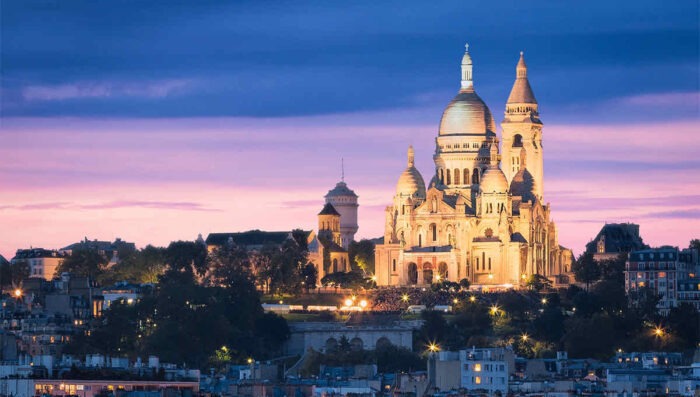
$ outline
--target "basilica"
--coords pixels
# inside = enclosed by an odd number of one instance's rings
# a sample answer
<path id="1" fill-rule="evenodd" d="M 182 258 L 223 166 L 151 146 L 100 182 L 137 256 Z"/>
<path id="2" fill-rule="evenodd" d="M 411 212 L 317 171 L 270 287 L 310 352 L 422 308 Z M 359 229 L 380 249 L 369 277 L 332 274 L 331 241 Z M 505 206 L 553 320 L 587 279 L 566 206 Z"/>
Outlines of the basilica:
<path id="1" fill-rule="evenodd" d="M 551 278 L 570 271 L 571 251 L 559 246 L 556 227 L 550 216 L 550 206 L 544 202 L 543 169 L 543 124 L 539 116 L 538 105 L 528 79 L 528 72 L 522 52 L 516 67 L 516 78 L 507 101 L 499 140 L 493 115 L 488 107 L 475 91 L 473 79 L 473 63 L 467 47 L 461 62 L 461 89 L 443 112 L 433 156 L 435 167 L 427 187 L 421 174 L 414 165 L 414 149 L 408 148 L 406 168 L 399 177 L 393 202 L 385 211 L 385 228 L 383 244 L 376 245 L 375 268 L 377 284 L 386 286 L 423 285 L 442 280 L 459 281 L 466 278 L 474 286 L 492 287 L 517 287 L 536 274 Z"/>

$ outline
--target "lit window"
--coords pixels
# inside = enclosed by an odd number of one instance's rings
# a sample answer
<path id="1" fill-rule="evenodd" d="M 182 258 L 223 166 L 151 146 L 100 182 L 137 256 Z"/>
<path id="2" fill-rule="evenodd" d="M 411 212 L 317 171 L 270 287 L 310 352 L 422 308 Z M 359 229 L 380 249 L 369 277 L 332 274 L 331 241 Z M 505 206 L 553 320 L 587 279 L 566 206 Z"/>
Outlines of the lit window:
<path id="1" fill-rule="evenodd" d="M 481 364 L 479 363 L 475 363 L 474 366 L 474 371 L 477 372 L 481 372 L 482 368 L 481 369 Z"/>
<path id="2" fill-rule="evenodd" d="M 476 378 L 475 376 L 475 382 L 473 383 L 477 384 L 481 384 L 481 377 L 477 376 Z"/>

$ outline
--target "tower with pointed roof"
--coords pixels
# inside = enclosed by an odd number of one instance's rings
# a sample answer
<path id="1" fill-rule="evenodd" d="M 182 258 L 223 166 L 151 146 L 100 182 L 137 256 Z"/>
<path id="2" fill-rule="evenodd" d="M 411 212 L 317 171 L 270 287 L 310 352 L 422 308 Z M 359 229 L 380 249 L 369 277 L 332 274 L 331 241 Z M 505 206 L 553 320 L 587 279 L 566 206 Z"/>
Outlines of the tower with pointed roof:
<path id="1" fill-rule="evenodd" d="M 519 285 L 525 286 L 527 279 L 535 274 L 552 278 L 570 269 L 570 251 L 559 246 L 554 222 L 550 218 L 550 206 L 543 202 L 542 127 L 535 98 L 527 78 L 527 69 L 522 53 L 516 68 L 516 79 L 507 102 L 500 151 L 494 119 L 488 107 L 475 91 L 472 57 L 467 46 L 461 60 L 461 79 L 459 91 L 446 107 L 440 120 L 433 156 L 435 171 L 427 188 L 422 176 L 416 167 L 414 148 L 409 146 L 407 167 L 400 175 L 392 204 L 386 208 L 384 241 L 375 248 L 375 265 L 378 285 L 425 285 L 443 280 L 456 282 L 465 279 L 484 288 L 508 288 Z"/>
<path id="2" fill-rule="evenodd" d="M 502 123 L 502 148 L 503 170 L 509 183 L 512 183 L 515 176 L 521 169 L 525 169 L 532 177 L 532 194 L 543 201 L 543 170 L 542 123 L 539 116 L 538 105 L 528 79 L 527 68 L 522 51 L 516 67 L 516 78 L 506 104 L 504 119 Z M 521 162 L 524 158 L 526 162 Z"/>

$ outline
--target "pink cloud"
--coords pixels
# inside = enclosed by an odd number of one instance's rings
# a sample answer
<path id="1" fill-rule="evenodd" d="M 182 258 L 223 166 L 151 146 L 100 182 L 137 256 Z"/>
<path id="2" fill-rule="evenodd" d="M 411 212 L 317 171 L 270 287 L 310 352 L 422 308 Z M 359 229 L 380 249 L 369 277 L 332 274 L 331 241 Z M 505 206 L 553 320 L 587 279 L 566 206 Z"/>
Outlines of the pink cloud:
<path id="1" fill-rule="evenodd" d="M 404 125 L 387 123 L 379 114 L 338 116 L 260 120 L 247 119 L 155 120 L 3 119 L 0 173 L 0 224 L 0 253 L 10 257 L 16 248 L 33 246 L 61 247 L 86 236 L 103 239 L 122 237 L 142 246 L 149 243 L 165 245 L 171 240 L 195 238 L 198 233 L 266 229 L 314 228 L 325 195 L 340 178 L 340 157 L 345 158 L 346 182 L 360 196 L 359 237 L 377 237 L 383 234 L 384 207 L 392 202 L 396 181 L 406 165 L 406 146 L 415 145 L 417 165 L 428 183 L 433 169 L 432 156 L 437 125 Z M 552 215 L 559 227 L 560 243 L 579 252 L 606 222 L 640 222 L 643 236 L 649 244 L 685 245 L 700 229 L 700 175 L 695 157 L 697 121 L 652 124 L 583 126 L 544 125 L 545 155 L 545 199 L 552 204 Z"/>

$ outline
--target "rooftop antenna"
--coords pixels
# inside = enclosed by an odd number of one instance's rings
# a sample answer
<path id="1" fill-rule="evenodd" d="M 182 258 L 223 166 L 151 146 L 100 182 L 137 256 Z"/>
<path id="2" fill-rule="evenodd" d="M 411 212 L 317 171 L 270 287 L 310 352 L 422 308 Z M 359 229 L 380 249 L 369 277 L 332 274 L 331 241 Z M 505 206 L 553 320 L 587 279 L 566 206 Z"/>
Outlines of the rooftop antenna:
<path id="1" fill-rule="evenodd" d="M 341 181 L 344 182 L 344 158 L 341 157 Z"/>

